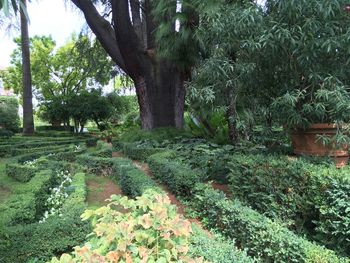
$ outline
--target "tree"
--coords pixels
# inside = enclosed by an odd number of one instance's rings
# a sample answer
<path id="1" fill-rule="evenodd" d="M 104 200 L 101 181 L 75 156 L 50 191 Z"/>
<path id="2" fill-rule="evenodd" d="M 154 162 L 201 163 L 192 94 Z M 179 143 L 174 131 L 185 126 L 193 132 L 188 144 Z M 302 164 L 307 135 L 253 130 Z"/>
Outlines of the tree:
<path id="1" fill-rule="evenodd" d="M 34 132 L 33 103 L 32 102 L 32 80 L 30 64 L 30 55 L 28 25 L 28 20 L 26 15 L 22 8 L 20 9 L 21 33 L 22 60 L 23 73 L 22 77 L 23 93 L 23 135 L 32 135 Z M 24 7 L 26 7 L 26 0 L 20 0 L 23 4 Z"/>
<path id="2" fill-rule="evenodd" d="M 45 110 L 45 119 L 49 118 L 50 122 L 69 124 L 69 115 L 65 114 L 67 102 L 71 95 L 79 92 L 88 88 L 100 86 L 107 84 L 111 78 L 111 73 L 113 65 L 105 52 L 98 42 L 91 40 L 85 36 L 73 37 L 63 46 L 57 49 L 55 43 L 51 37 L 41 36 L 36 36 L 31 39 L 32 43 L 31 48 L 31 56 L 34 92 L 36 97 Z M 13 51 L 11 62 L 12 66 L 6 69 L 2 74 L 5 86 L 11 86 L 16 92 L 20 92 L 20 84 L 18 81 L 18 77 L 22 72 L 20 56 L 20 47 Z M 20 46 L 17 38 L 16 43 Z"/>
<path id="3" fill-rule="evenodd" d="M 11 6 L 9 0 L 0 0 L 0 10 L 4 11 L 5 15 L 9 15 L 10 5 L 15 13 L 20 12 L 21 43 L 22 55 L 22 65 L 23 69 L 22 74 L 23 96 L 23 135 L 32 135 L 34 132 L 33 103 L 32 105 L 32 85 L 31 81 L 30 58 L 29 42 L 28 23 L 28 17 L 26 9 L 27 1 L 25 0 L 19 0 L 19 2 L 15 1 L 11 1 Z"/>
<path id="4" fill-rule="evenodd" d="M 160 48 L 156 38 L 157 27 L 167 32 L 162 36 L 174 36 L 189 35 L 198 23 L 197 16 L 193 10 L 183 1 L 167 1 L 135 0 L 99 1 L 112 17 L 110 21 L 101 14 L 91 0 L 71 0 L 84 14 L 88 24 L 102 45 L 113 60 L 134 82 L 139 103 L 142 128 L 147 130 L 159 127 L 170 126 L 182 128 L 183 124 L 184 102 L 185 94 L 184 81 L 190 77 L 190 64 L 185 64 L 184 68 L 173 59 L 159 56 L 158 52 Z M 178 45 L 173 47 L 179 54 L 181 49 L 185 50 L 186 45 Z M 181 16 L 181 20 L 176 19 Z M 157 10 L 157 16 L 154 15 Z"/>

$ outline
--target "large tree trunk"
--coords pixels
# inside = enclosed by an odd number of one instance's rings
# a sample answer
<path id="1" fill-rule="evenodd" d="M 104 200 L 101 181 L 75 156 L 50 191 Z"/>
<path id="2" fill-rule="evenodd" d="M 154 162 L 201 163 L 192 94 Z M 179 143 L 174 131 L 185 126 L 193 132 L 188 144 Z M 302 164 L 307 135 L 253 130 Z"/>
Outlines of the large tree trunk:
<path id="1" fill-rule="evenodd" d="M 184 121 L 184 104 L 185 94 L 184 81 L 189 78 L 190 67 L 179 69 L 173 62 L 157 57 L 157 45 L 155 39 L 155 34 L 156 30 L 159 25 L 154 16 L 153 9 L 155 3 L 150 0 L 111 0 L 112 23 L 105 19 L 98 11 L 91 0 L 71 0 L 84 14 L 87 22 L 101 44 L 116 64 L 128 75 L 133 79 L 135 86 L 140 108 L 140 116 L 142 125 L 142 129 L 148 130 L 160 127 L 171 127 L 182 128 Z M 171 23 L 172 33 L 176 35 L 176 24 L 173 19 L 177 5 L 177 1 L 171 1 L 171 14 L 164 16 L 164 22 Z M 192 31 L 197 24 L 191 17 L 190 22 L 181 26 L 190 28 Z M 191 13 L 187 9 L 186 13 Z"/>
<path id="2" fill-rule="evenodd" d="M 165 61 L 155 63 L 150 67 L 148 72 L 143 77 L 139 77 L 134 81 L 139 104 L 140 106 L 140 116 L 142 125 L 142 129 L 149 130 L 161 127 L 171 127 L 182 128 L 183 126 L 184 103 L 185 91 L 182 75 L 172 64 Z"/>
<path id="3" fill-rule="evenodd" d="M 22 78 L 23 86 L 23 135 L 32 135 L 34 132 L 33 106 L 32 101 L 32 85 L 30 65 L 30 57 L 29 42 L 28 23 L 27 18 L 21 7 L 20 15 L 21 25 L 21 38 L 22 58 L 22 62 L 23 74 Z M 26 6 L 26 0 L 21 0 L 24 6 Z"/>

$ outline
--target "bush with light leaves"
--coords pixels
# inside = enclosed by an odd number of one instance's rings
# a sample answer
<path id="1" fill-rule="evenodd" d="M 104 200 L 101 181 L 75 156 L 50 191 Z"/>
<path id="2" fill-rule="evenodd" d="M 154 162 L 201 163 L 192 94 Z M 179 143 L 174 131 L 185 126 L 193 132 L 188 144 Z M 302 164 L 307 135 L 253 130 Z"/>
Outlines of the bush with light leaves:
<path id="1" fill-rule="evenodd" d="M 83 247 L 76 247 L 72 255 L 67 254 L 63 254 L 60 259 L 53 258 L 51 263 L 66 262 L 139 262 L 149 263 L 154 262 L 162 263 L 171 262 L 198 263 L 203 262 L 203 258 L 191 258 L 187 256 L 189 248 L 189 239 L 192 232 L 190 221 L 184 219 L 176 212 L 176 208 L 170 204 L 170 200 L 164 195 L 151 191 L 146 191 L 143 195 L 135 200 L 113 195 L 109 204 L 96 210 L 86 210 L 82 216 L 83 220 L 91 219 L 94 229 L 88 242 Z"/>

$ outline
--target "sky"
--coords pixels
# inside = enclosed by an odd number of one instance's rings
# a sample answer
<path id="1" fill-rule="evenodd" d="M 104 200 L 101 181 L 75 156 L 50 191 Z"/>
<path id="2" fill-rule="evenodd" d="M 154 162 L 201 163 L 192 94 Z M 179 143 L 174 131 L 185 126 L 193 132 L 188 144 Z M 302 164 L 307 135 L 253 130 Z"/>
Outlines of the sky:
<path id="1" fill-rule="evenodd" d="M 85 22 L 83 15 L 76 9 L 70 5 L 65 5 L 65 0 L 33 0 L 28 5 L 28 11 L 30 20 L 29 29 L 29 36 L 40 35 L 51 35 L 56 42 L 57 46 L 63 45 L 69 38 L 73 32 L 79 33 Z M 10 55 L 16 46 L 13 42 L 13 38 L 19 36 L 20 32 L 14 29 L 9 32 L 4 28 L 0 28 L 0 69 L 10 65 Z"/>

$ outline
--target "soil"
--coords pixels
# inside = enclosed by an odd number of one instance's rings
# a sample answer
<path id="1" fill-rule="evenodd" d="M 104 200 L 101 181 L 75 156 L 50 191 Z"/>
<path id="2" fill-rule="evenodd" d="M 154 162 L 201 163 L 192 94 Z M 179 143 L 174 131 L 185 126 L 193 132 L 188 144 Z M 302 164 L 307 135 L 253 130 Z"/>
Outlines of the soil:
<path id="1" fill-rule="evenodd" d="M 157 184 L 167 195 L 171 203 L 177 207 L 177 212 L 185 217 L 186 211 L 185 213 L 186 206 L 185 206 L 177 199 L 175 195 L 171 193 L 169 189 L 165 185 L 161 184 Z M 133 164 L 139 169 L 145 173 L 145 174 L 151 178 L 156 181 L 153 176 L 151 171 L 149 168 L 148 164 L 139 161 L 133 160 Z M 199 219 L 193 218 L 187 219 L 189 218 L 186 219 L 195 224 L 205 231 L 208 235 L 209 236 L 213 235 L 209 232 L 209 231 L 205 229 Z M 125 157 L 122 153 L 118 152 L 113 152 L 112 155 L 114 157 Z"/>
<path id="2" fill-rule="evenodd" d="M 232 195 L 232 194 L 228 186 L 229 185 L 223 184 L 221 184 L 216 182 L 212 182 L 212 187 L 217 190 L 220 190 L 225 193 L 225 194 L 228 198 L 233 196 Z"/>
<path id="3" fill-rule="evenodd" d="M 87 199 L 89 206 L 102 206 L 107 204 L 108 203 L 105 199 L 109 199 L 111 195 L 115 194 L 116 195 L 122 195 L 122 192 L 118 185 L 109 178 L 108 177 L 96 176 L 89 176 L 87 180 L 87 186 L 88 190 Z"/>

